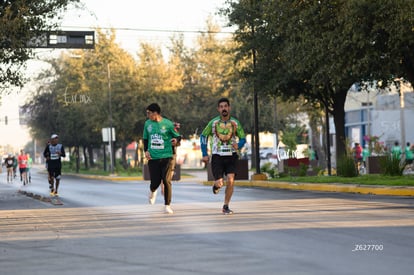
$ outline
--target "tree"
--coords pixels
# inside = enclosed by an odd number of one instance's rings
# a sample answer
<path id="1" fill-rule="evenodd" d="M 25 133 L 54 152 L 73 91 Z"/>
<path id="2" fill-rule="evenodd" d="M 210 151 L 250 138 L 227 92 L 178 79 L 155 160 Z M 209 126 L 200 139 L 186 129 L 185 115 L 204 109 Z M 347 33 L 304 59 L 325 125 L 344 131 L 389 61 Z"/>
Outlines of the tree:
<path id="1" fill-rule="evenodd" d="M 102 145 L 101 129 L 110 126 L 110 105 L 112 109 L 112 124 L 116 129 L 117 140 L 115 144 L 122 148 L 124 153 L 126 147 L 132 140 L 136 140 L 138 134 L 135 127 L 131 127 L 137 119 L 144 121 L 145 117 L 136 116 L 141 105 L 137 104 L 145 96 L 138 93 L 136 87 L 136 64 L 132 57 L 115 44 L 115 35 L 112 31 L 108 36 L 98 31 L 99 43 L 94 51 L 79 50 L 64 54 L 56 60 L 50 61 L 54 66 L 54 74 L 56 78 L 46 86 L 41 86 L 37 94 L 24 108 L 32 114 L 29 124 L 36 137 L 43 139 L 47 138 L 50 132 L 59 132 L 67 146 L 76 147 L 75 151 L 78 155 L 80 147 L 88 148 L 90 161 L 92 161 L 92 149 Z M 85 167 L 88 157 L 85 155 Z M 44 76 L 50 75 L 46 72 Z"/>
<path id="2" fill-rule="evenodd" d="M 24 83 L 24 79 L 22 73 L 26 61 L 31 58 L 32 50 L 26 47 L 28 41 L 39 36 L 42 32 L 57 29 L 57 22 L 52 19 L 60 19 L 61 12 L 65 10 L 69 4 L 79 2 L 79 0 L 41 0 L 37 1 L 25 0 L 16 0 L 14 1 L 6 0 L 0 2 L 0 88 L 0 92 L 10 86 L 15 86 L 22 87 Z"/>
<path id="3" fill-rule="evenodd" d="M 176 96 L 177 104 L 170 104 L 169 115 L 183 124 L 182 133 L 188 137 L 195 137 L 199 135 L 205 125 L 213 116 L 217 115 L 215 106 L 219 97 L 226 96 L 230 96 L 236 85 L 234 68 L 231 55 L 232 41 L 222 41 L 217 38 L 217 34 L 221 29 L 208 19 L 206 32 L 201 33 L 197 40 L 196 49 L 190 50 L 184 47 L 182 37 L 174 38 L 171 49 L 171 59 L 175 62 L 170 62 L 181 74 L 183 87 L 177 90 Z"/>
<path id="4" fill-rule="evenodd" d="M 137 68 L 137 63 L 131 55 L 122 49 L 115 42 L 115 33 L 113 30 L 108 35 L 98 32 L 100 42 L 95 51 L 95 61 L 89 59 L 90 63 L 96 63 L 101 69 L 101 76 L 96 75 L 95 82 L 101 84 L 97 87 L 101 94 L 102 102 L 101 107 L 105 110 L 102 122 L 101 127 L 108 127 L 112 118 L 112 125 L 116 130 L 116 141 L 114 147 L 122 149 L 122 166 L 127 167 L 126 148 L 132 141 L 137 140 L 141 130 L 136 128 L 136 124 L 145 122 L 145 116 L 138 115 L 143 113 L 143 106 L 145 98 L 145 91 L 141 89 L 142 85 L 139 81 L 139 72 Z M 102 71 L 104 71 L 106 77 L 102 78 Z M 106 94 L 102 98 L 102 92 Z"/>
<path id="5" fill-rule="evenodd" d="M 230 7 L 224 11 L 229 17 L 231 24 L 237 25 L 236 38 L 241 44 L 240 51 L 242 58 L 249 54 L 248 50 L 254 49 L 257 53 L 257 69 L 249 75 L 250 80 L 260 84 L 261 89 L 283 97 L 296 99 L 301 95 L 311 103 L 322 103 L 324 107 L 334 118 L 336 134 L 336 150 L 338 159 L 345 154 L 345 117 L 344 104 L 348 90 L 354 82 L 371 81 L 383 79 L 386 84 L 396 76 L 410 77 L 412 70 L 412 59 L 413 37 L 413 18 L 414 2 L 406 0 L 394 1 L 389 0 L 373 1 L 346 0 L 334 1 L 249 1 L 229 2 Z"/>

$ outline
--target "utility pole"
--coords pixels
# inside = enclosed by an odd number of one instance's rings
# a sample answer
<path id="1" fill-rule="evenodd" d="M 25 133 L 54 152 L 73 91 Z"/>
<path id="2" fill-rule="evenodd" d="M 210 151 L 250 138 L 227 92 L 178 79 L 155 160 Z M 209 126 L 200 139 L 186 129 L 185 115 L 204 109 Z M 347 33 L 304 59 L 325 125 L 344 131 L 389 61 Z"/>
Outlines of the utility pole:
<path id="1" fill-rule="evenodd" d="M 108 62 L 107 64 L 107 73 L 108 87 L 108 91 L 109 111 L 109 124 L 110 138 L 109 142 L 110 156 L 110 162 L 111 164 L 110 171 L 112 175 L 114 172 L 114 158 L 113 141 L 114 137 L 113 136 L 113 123 L 112 110 L 111 87 L 111 83 L 110 70 L 110 66 Z"/>

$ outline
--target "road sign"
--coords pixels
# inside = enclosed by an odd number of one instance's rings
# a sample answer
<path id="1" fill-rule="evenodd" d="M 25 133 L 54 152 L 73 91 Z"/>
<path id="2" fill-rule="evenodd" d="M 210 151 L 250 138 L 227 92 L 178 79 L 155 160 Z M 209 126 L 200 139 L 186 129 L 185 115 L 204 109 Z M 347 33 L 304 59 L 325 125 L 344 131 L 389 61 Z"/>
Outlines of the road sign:
<path id="1" fill-rule="evenodd" d="M 77 49 L 93 49 L 95 45 L 95 36 L 94 31 L 45 31 L 40 35 L 31 39 L 27 43 L 27 47 L 32 48 L 54 48 Z"/>
<path id="2" fill-rule="evenodd" d="M 102 136 L 103 142 L 110 142 L 111 138 L 110 130 L 109 129 L 111 128 L 102 128 Z M 116 140 L 115 135 L 115 128 L 112 128 L 112 141 L 115 141 Z"/>

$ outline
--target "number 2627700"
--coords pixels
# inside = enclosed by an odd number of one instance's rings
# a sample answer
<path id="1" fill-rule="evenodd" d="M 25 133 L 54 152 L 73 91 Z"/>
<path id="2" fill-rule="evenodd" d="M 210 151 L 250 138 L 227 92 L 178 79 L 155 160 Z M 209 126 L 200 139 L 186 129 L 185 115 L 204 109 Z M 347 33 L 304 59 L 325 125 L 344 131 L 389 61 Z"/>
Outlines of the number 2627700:
<path id="1" fill-rule="evenodd" d="M 383 251 L 384 247 L 383 245 L 379 244 L 355 244 L 353 250 L 352 250 L 353 252 L 358 251 Z"/>

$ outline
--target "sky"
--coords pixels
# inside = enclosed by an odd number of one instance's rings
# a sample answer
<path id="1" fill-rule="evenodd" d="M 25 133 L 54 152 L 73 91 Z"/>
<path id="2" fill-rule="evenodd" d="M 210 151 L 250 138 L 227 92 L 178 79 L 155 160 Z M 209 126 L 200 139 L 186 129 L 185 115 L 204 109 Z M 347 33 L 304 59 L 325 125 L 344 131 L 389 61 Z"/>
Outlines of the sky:
<path id="1" fill-rule="evenodd" d="M 168 45 L 171 37 L 179 31 L 183 33 L 186 45 L 191 47 L 200 31 L 205 31 L 207 19 L 212 16 L 214 22 L 222 27 L 223 35 L 228 35 L 229 29 L 225 27 L 226 21 L 217 14 L 218 9 L 225 6 L 226 0 L 119 0 L 115 1 L 103 0 L 82 0 L 83 9 L 69 9 L 65 14 L 61 26 L 61 30 L 92 30 L 96 28 L 115 28 L 117 36 L 117 43 L 123 48 L 133 54 L 137 53 L 141 42 L 150 43 L 165 49 Z M 3 96 L 0 102 L 0 146 L 11 145 L 16 152 L 31 140 L 28 129 L 19 125 L 18 107 L 26 102 L 30 88 L 26 86 L 22 90 L 14 91 L 8 96 Z M 41 61 L 29 61 L 26 74 L 31 77 L 45 64 Z M 59 50 L 37 50 L 37 57 L 41 59 L 59 53 Z M 4 124 L 4 115 L 8 116 L 8 125 Z"/>
<path id="2" fill-rule="evenodd" d="M 62 24 L 65 29 L 75 29 L 79 26 L 88 27 L 92 28 L 97 27 L 115 28 L 117 32 L 118 41 L 122 47 L 132 52 L 137 52 L 139 43 L 143 41 L 163 46 L 168 44 L 170 37 L 177 31 L 182 31 L 187 42 L 189 43 L 197 37 L 197 31 L 206 31 L 206 21 L 209 16 L 213 17 L 214 22 L 223 27 L 224 32 L 225 20 L 217 14 L 218 9 L 225 6 L 225 0 L 134 0 L 120 0 L 116 1 L 100 0 L 82 0 L 85 6 L 82 11 L 76 10 L 69 11 Z"/>

